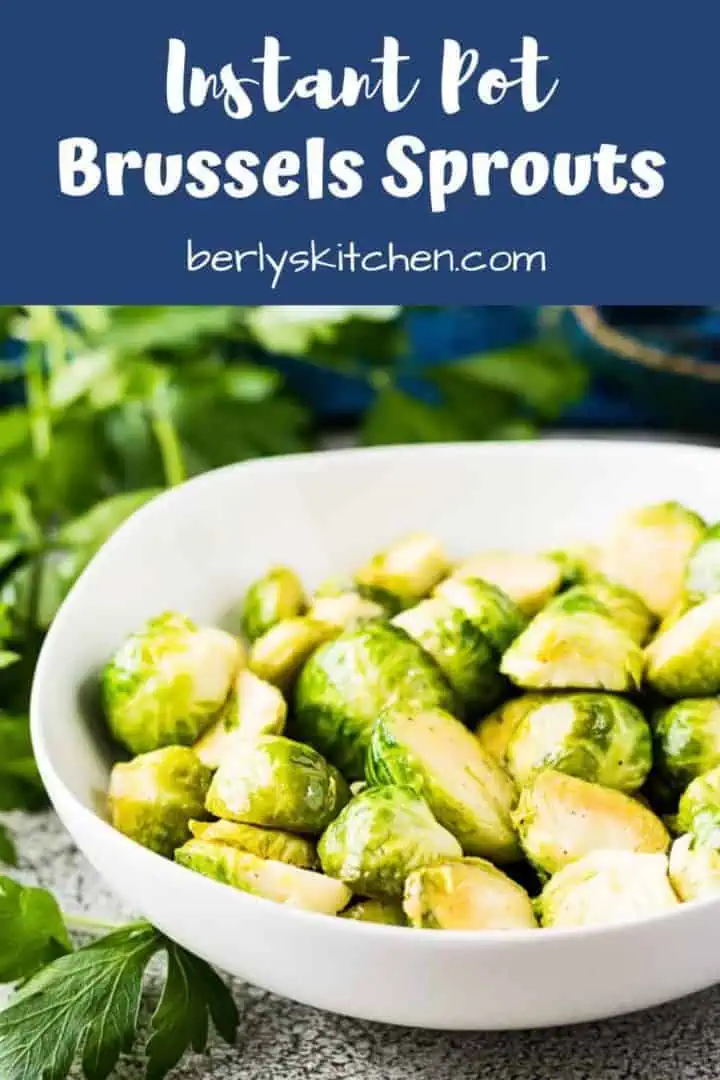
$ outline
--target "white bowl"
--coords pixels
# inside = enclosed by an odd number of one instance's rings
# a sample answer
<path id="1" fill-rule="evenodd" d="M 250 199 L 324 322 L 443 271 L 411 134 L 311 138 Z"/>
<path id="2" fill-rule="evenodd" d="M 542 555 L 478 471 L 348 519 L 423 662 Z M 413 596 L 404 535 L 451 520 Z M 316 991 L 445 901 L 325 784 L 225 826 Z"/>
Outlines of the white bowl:
<path id="1" fill-rule="evenodd" d="M 436 532 L 456 556 L 487 547 L 551 548 L 601 533 L 616 512 L 638 504 L 678 498 L 713 520 L 720 519 L 720 453 L 709 449 L 662 444 L 553 441 L 532 443 L 431 446 L 344 451 L 266 460 L 218 470 L 157 498 L 122 527 L 83 574 L 50 630 L 37 668 L 32 701 L 33 740 L 41 772 L 57 812 L 82 851 L 115 891 L 168 935 L 223 970 L 298 1001 L 351 1016 L 406 1025 L 454 1029 L 538 1027 L 601 1018 L 661 1003 L 720 981 L 720 901 L 689 904 L 669 914 L 615 927 L 565 931 L 419 932 L 304 913 L 238 892 L 164 860 L 114 831 L 104 820 L 102 807 L 111 759 L 84 706 L 96 672 L 126 633 L 152 614 L 174 607 L 201 619 L 232 625 L 232 609 L 250 581 L 274 562 L 292 563 L 309 586 L 351 568 L 388 541 L 413 529 Z"/>

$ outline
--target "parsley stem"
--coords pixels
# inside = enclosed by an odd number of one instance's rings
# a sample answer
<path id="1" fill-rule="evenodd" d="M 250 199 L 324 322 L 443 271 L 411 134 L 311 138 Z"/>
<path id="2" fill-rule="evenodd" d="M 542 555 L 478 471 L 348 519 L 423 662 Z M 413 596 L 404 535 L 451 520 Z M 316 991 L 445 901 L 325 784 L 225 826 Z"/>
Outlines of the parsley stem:
<path id="1" fill-rule="evenodd" d="M 111 922 L 80 915 L 74 915 L 63 912 L 63 918 L 69 930 L 83 933 L 102 934 L 113 932 L 122 928 L 125 924 Z"/>

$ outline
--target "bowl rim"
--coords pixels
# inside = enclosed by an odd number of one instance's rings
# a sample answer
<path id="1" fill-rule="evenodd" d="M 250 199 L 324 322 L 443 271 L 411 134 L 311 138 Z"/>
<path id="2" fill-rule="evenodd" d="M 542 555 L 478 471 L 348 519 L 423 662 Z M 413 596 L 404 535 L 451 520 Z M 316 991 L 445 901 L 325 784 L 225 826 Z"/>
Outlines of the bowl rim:
<path id="1" fill-rule="evenodd" d="M 391 457 L 402 456 L 435 457 L 490 456 L 494 453 L 522 457 L 529 453 L 551 457 L 564 454 L 623 456 L 627 454 L 720 458 L 720 448 L 703 444 L 637 439 L 594 439 L 558 437 L 535 441 L 531 440 L 448 443 L 404 444 L 395 446 L 344 448 L 283 455 L 234 463 L 201 474 L 155 496 L 127 519 L 87 565 L 61 606 L 43 642 L 33 678 L 30 705 L 31 738 L 38 767 L 54 808 L 67 829 L 62 812 L 55 809 L 60 802 L 70 806 L 73 817 L 82 821 L 84 830 L 107 844 L 116 844 L 131 857 L 157 869 L 162 864 L 170 885 L 176 880 L 178 887 L 192 878 L 198 891 L 209 890 L 209 897 L 233 889 L 240 910 L 261 905 L 267 916 L 294 920 L 299 929 L 308 924 L 317 927 L 319 918 L 336 932 L 348 934 L 391 936 L 395 942 L 410 941 L 412 948 L 426 949 L 509 948 L 549 948 L 561 941 L 632 935 L 642 928 L 691 920 L 702 912 L 715 907 L 720 919 L 720 897 L 683 902 L 671 910 L 623 922 L 584 927 L 453 930 L 427 934 L 407 934 L 408 927 L 371 923 L 313 912 L 252 895 L 199 874 L 144 847 L 118 831 L 75 796 L 55 770 L 44 732 L 45 718 L 53 714 L 51 701 L 45 698 L 49 672 L 55 667 L 56 642 L 71 631 L 75 598 L 87 576 L 93 575 L 133 529 L 144 528 L 154 515 L 161 518 L 167 505 L 186 499 L 188 490 L 214 485 L 219 475 L 251 470 L 261 472 L 292 468 L 312 471 L 359 457 Z"/>

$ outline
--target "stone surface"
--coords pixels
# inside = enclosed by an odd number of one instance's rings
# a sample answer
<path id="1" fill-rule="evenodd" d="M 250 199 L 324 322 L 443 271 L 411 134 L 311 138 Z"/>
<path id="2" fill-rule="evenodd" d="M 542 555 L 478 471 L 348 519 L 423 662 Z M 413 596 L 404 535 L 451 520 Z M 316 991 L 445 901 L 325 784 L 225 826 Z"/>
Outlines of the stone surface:
<path id="1" fill-rule="evenodd" d="M 603 1023 L 547 1031 L 458 1035 L 394 1028 L 349 1020 L 306 1008 L 237 982 L 233 986 L 241 1017 L 240 1039 L 234 1049 L 215 1044 L 209 1057 L 190 1056 L 172 1074 L 176 1080 L 427 1080 L 633 1080 L 714 1080 L 720 1073 L 720 987 L 655 1010 Z M 16 837 L 23 861 L 16 876 L 54 890 L 66 911 L 114 920 L 124 913 L 71 843 L 52 813 L 37 816 L 9 815 L 3 817 Z M 128 1059 L 117 1075 L 124 1080 L 140 1080 L 142 1072 L 140 1057 Z"/>

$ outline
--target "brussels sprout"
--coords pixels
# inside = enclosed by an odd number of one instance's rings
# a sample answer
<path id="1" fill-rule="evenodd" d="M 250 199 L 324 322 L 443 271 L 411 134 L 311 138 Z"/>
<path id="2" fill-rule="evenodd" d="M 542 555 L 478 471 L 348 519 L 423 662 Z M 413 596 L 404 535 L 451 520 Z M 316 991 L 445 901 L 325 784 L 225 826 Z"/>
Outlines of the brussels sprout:
<path id="1" fill-rule="evenodd" d="M 714 595 L 720 594 L 720 522 L 711 527 L 690 554 L 685 571 L 685 593 L 690 604 L 700 604 Z"/>
<path id="2" fill-rule="evenodd" d="M 501 766 L 505 766 L 507 748 L 517 726 L 526 714 L 537 705 L 553 699 L 553 695 L 527 693 L 504 703 L 480 720 L 475 730 L 475 734 L 481 745 Z"/>
<path id="3" fill-rule="evenodd" d="M 236 679 L 230 696 L 215 722 L 194 745 L 195 752 L 202 762 L 212 768 L 217 768 L 224 759 L 234 754 L 238 741 L 266 734 L 282 734 L 285 725 L 287 706 L 282 694 L 275 686 L 259 678 L 252 672 L 246 669 L 240 672 Z"/>
<path id="4" fill-rule="evenodd" d="M 646 651 L 646 678 L 649 685 L 655 690 L 666 697 L 674 699 L 720 693 L 720 594 L 691 609 L 651 642 Z"/>
<path id="5" fill-rule="evenodd" d="M 589 610 L 541 612 L 513 643 L 503 657 L 500 670 L 519 686 L 529 689 L 598 689 L 621 692 L 633 690 L 640 686 L 643 663 L 642 651 L 623 629 L 606 616 Z"/>
<path id="6" fill-rule="evenodd" d="M 417 928 L 445 930 L 493 930 L 533 928 L 537 926 L 530 897 L 523 888 L 487 860 L 475 858 L 466 858 L 416 870 L 409 874 L 405 883 L 403 907 L 411 925 Z"/>
<path id="7" fill-rule="evenodd" d="M 391 622 L 402 629 L 420 645 L 438 664 L 463 706 L 471 712 L 491 707 L 501 696 L 505 682 L 500 675 L 495 655 L 483 632 L 458 609 L 439 597 L 427 599 L 395 616 Z"/>
<path id="8" fill-rule="evenodd" d="M 689 833 L 704 846 L 716 847 L 720 851 L 720 764 L 692 780 L 680 798 L 676 822 L 678 832 Z"/>
<path id="9" fill-rule="evenodd" d="M 720 698 L 698 698 L 677 702 L 660 713 L 654 720 L 655 745 L 658 769 L 670 782 L 676 792 L 682 791 L 690 782 L 720 764 Z"/>
<path id="10" fill-rule="evenodd" d="M 126 763 L 117 763 L 112 769 L 108 793 L 108 807 L 111 823 L 118 830 L 144 846 L 160 854 L 168 856 L 189 836 L 189 820 L 205 815 L 205 800 L 212 773 L 199 760 L 190 748 L 179 746 L 171 746 L 143 754 Z"/>
<path id="11" fill-rule="evenodd" d="M 349 906 L 346 910 L 342 912 L 340 917 L 360 921 L 399 926 L 407 926 L 407 922 L 401 905 L 396 901 L 374 899 L 369 900 L 359 900 Z"/>
<path id="12" fill-rule="evenodd" d="M 571 546 L 562 550 L 547 553 L 547 557 L 556 562 L 562 571 L 562 587 L 570 587 L 584 582 L 595 574 L 600 552 L 597 545 L 586 543 Z"/>
<path id="13" fill-rule="evenodd" d="M 623 628 L 638 645 L 642 645 L 648 640 L 655 622 L 653 615 L 638 596 L 630 590 L 601 578 L 591 578 L 582 585 L 573 587 L 550 602 L 545 610 L 581 610 L 584 601 L 586 610 L 608 615 L 615 622 Z"/>
<path id="14" fill-rule="evenodd" d="M 690 604 L 686 596 L 682 597 L 661 621 L 657 629 L 656 636 L 662 634 L 672 626 L 679 621 L 680 618 L 688 612 L 693 605 Z"/>
<path id="15" fill-rule="evenodd" d="M 244 658 L 241 644 L 230 635 L 213 628 L 198 628 L 188 617 L 169 612 L 149 620 L 143 627 L 128 638 L 106 666 L 102 674 L 102 693 L 105 713 L 113 736 L 133 753 L 141 753 L 171 745 L 192 744 L 208 726 L 227 698 L 232 681 Z"/>
<path id="16" fill-rule="evenodd" d="M 638 790 L 644 784 L 652 764 L 652 741 L 649 725 L 637 707 L 624 699 L 601 693 L 575 693 L 542 702 L 531 708 L 519 722 L 507 747 L 506 758 L 508 771 L 519 785 L 525 785 L 536 771 L 547 768 L 630 793 Z"/>
<path id="17" fill-rule="evenodd" d="M 212 822 L 190 821 L 189 826 L 193 838 L 200 839 L 209 843 L 219 843 L 250 852 L 258 857 L 288 863 L 308 869 L 315 868 L 317 861 L 315 845 L 309 838 L 283 831 L 228 821 L 221 820 Z"/>
<path id="18" fill-rule="evenodd" d="M 418 533 L 402 539 L 385 551 L 376 555 L 363 567 L 356 572 L 355 581 L 365 589 L 379 590 L 380 594 L 394 597 L 402 607 L 409 606 L 423 598 L 449 572 L 450 564 L 438 540 L 430 534 Z"/>
<path id="19" fill-rule="evenodd" d="M 679 897 L 684 901 L 690 901 L 720 896 L 720 848 L 714 845 L 704 844 L 689 834 L 685 834 L 674 841 L 670 851 L 669 872 L 671 882 Z"/>
<path id="20" fill-rule="evenodd" d="M 250 586 L 245 596 L 241 619 L 243 631 L 250 642 L 254 642 L 279 622 L 300 615 L 305 609 L 305 598 L 301 582 L 295 573 L 287 567 L 280 566 L 273 568 Z"/>
<path id="21" fill-rule="evenodd" d="M 519 856 L 520 851 L 511 821 L 511 813 L 517 798 L 513 783 L 492 757 L 482 748 L 476 738 L 454 717 L 441 710 L 407 713 L 397 710 L 389 710 L 379 716 L 373 728 L 367 762 L 368 778 L 375 783 L 394 783 L 414 790 L 423 797 L 439 822 L 455 836 L 468 854 L 485 855 L 499 862 L 511 862 Z"/>
<path id="22" fill-rule="evenodd" d="M 656 815 L 635 798 L 618 791 L 552 770 L 547 770 L 538 774 L 522 792 L 513 818 L 523 847 L 530 861 L 541 873 L 552 874 L 587 854 L 601 849 L 645 852 L 665 852 L 669 844 L 669 836 L 664 825 Z"/>
<path id="23" fill-rule="evenodd" d="M 462 612 L 485 636 L 497 654 L 502 654 L 527 625 L 527 620 L 514 601 L 495 585 L 475 578 L 465 578 L 452 576 L 444 581 L 434 590 L 434 594 Z"/>
<path id="24" fill-rule="evenodd" d="M 338 629 L 330 624 L 305 617 L 297 617 L 284 620 L 276 624 L 252 644 L 248 663 L 252 671 L 261 678 L 283 689 L 291 685 L 303 664 L 315 649 L 338 634 Z"/>
<path id="25" fill-rule="evenodd" d="M 323 646 L 309 659 L 302 671 L 296 687 L 294 724 L 299 737 L 313 745 L 338 766 L 349 779 L 363 779 L 365 758 L 373 722 L 383 709 L 395 705 L 410 708 L 456 708 L 455 695 L 434 660 L 401 629 L 381 621 L 371 621 Z"/>
<path id="26" fill-rule="evenodd" d="M 312 748 L 281 736 L 262 736 L 239 745 L 234 756 L 223 761 L 214 776 L 207 797 L 207 809 L 215 816 L 245 823 L 307 833 L 319 833 L 333 820 L 349 798 L 349 790 L 341 774 Z"/>
<path id="27" fill-rule="evenodd" d="M 679 902 L 668 880 L 668 861 L 665 855 L 603 849 L 584 856 L 552 877 L 535 904 L 543 927 L 579 927 L 620 923 L 648 917 L 676 908 Z"/>
<path id="28" fill-rule="evenodd" d="M 378 603 L 364 597 L 357 592 L 349 591 L 331 596 L 322 596 L 314 598 L 308 613 L 310 618 L 316 621 L 327 624 L 340 630 L 352 628 L 371 619 L 383 617 L 386 610 Z"/>
<path id="29" fill-rule="evenodd" d="M 638 595 L 654 615 L 663 618 L 683 595 L 685 569 L 689 556 L 705 533 L 705 523 L 698 515 L 675 502 L 669 502 L 630 511 L 619 518 L 608 541 L 603 547 L 599 567 L 601 573 L 610 580 L 626 586 Z"/>
<path id="30" fill-rule="evenodd" d="M 563 581 L 563 569 L 553 557 L 544 555 L 504 552 L 487 552 L 464 560 L 456 569 L 453 576 L 461 578 L 477 578 L 495 585 L 511 598 L 525 615 L 531 616 L 537 613 L 559 589 Z"/>
<path id="31" fill-rule="evenodd" d="M 320 873 L 278 861 L 261 858 L 249 852 L 221 843 L 192 839 L 175 852 L 175 859 L 179 864 L 224 884 L 269 900 L 310 911 L 336 916 L 351 900 L 351 892 L 345 885 Z"/>
<path id="32" fill-rule="evenodd" d="M 318 844 L 318 853 L 323 871 L 332 877 L 339 879 L 363 896 L 392 899 L 401 897 L 405 879 L 412 870 L 448 858 L 461 857 L 462 851 L 456 838 L 436 821 L 425 801 L 410 789 L 397 786 L 378 786 L 370 788 L 352 799 L 325 831 Z"/>

